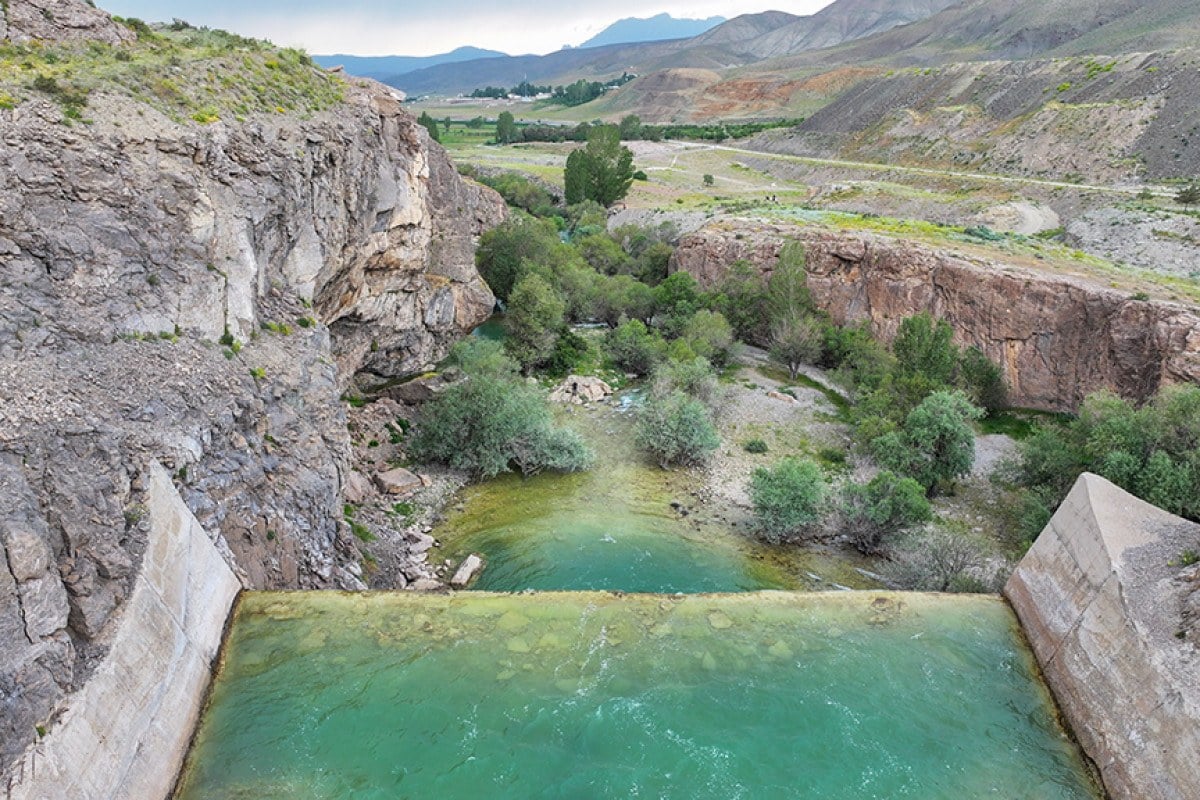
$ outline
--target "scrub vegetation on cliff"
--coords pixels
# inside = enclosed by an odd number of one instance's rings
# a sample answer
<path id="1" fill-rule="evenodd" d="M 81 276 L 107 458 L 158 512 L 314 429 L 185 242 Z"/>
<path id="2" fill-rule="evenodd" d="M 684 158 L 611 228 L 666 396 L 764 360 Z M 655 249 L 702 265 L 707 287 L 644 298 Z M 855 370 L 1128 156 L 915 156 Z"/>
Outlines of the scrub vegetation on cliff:
<path id="1" fill-rule="evenodd" d="M 192 27 L 183 22 L 153 27 L 137 19 L 119 21 L 137 35 L 133 42 L 115 45 L 100 41 L 4 43 L 0 48 L 0 105 L 7 108 L 37 97 L 49 97 L 61 106 L 67 119 L 85 120 L 89 98 L 102 93 L 125 95 L 152 106 L 175 120 L 190 119 L 203 124 L 224 120 L 240 120 L 254 113 L 306 114 L 332 107 L 343 100 L 342 78 L 319 69 L 304 52 L 217 30 Z"/>

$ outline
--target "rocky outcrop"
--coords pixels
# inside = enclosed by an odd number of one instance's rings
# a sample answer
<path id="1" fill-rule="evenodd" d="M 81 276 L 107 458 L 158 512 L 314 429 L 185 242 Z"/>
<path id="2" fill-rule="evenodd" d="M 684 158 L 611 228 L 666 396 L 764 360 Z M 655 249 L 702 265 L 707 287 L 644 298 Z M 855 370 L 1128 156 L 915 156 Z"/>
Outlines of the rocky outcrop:
<path id="1" fill-rule="evenodd" d="M 1113 800 L 1183 800 L 1200 796 L 1200 773 L 1195 768 L 1196 753 L 1200 753 L 1200 651 L 1183 634 L 1184 608 L 1196 599 L 1195 575 L 1187 582 L 1177 562 L 1180 552 L 1200 545 L 1200 527 L 1175 517 L 1136 498 L 1096 475 L 1084 474 L 1008 581 L 1005 592 L 1019 617 L 1048 682 L 1084 750 L 1099 769 Z"/>
<path id="2" fill-rule="evenodd" d="M 494 299 L 472 264 L 476 236 L 504 216 L 503 202 L 491 191 L 459 179 L 451 163 L 385 86 L 359 81 L 344 85 L 344 103 L 306 117 L 274 114 L 206 125 L 175 121 L 130 98 L 94 92 L 88 98 L 89 125 L 67 124 L 58 105 L 37 98 L 0 112 L 0 535 L 0 759 L 1 770 L 54 719 L 63 696 L 84 686 L 113 641 L 113 625 L 131 601 L 147 544 L 146 498 L 140 475 L 151 460 L 165 464 L 184 500 L 242 584 L 251 588 L 362 588 L 360 556 L 342 513 L 342 486 L 350 472 L 351 447 L 342 395 L 355 375 L 398 376 L 419 372 L 491 312 Z M 21 1 L 7 3 L 10 32 Z"/>
<path id="3" fill-rule="evenodd" d="M 19 44 L 34 41 L 96 41 L 114 45 L 133 41 L 136 37 L 134 33 L 111 18 L 108 14 L 78 0 L 6 0 L 0 6 L 0 41 L 8 40 Z"/>
<path id="4" fill-rule="evenodd" d="M 595 376 L 588 376 L 570 375 L 557 387 L 553 391 L 550 396 L 551 402 L 567 404 L 582 405 L 602 401 L 613 394 L 614 390 L 608 383 Z"/>
<path id="5" fill-rule="evenodd" d="M 181 499 L 167 472 L 159 464 L 151 464 L 144 475 L 149 531 L 143 566 L 118 622 L 109 654 L 55 725 L 15 765 L 5 786 L 7 800 L 38 800 L 55 797 L 100 798 L 155 798 L 168 796 L 191 739 L 231 607 L 241 586 L 231 569 Z"/>
<path id="6" fill-rule="evenodd" d="M 765 274 L 772 270 L 784 243 L 796 239 L 805 246 L 809 286 L 818 305 L 838 323 L 869 322 L 876 335 L 890 342 L 904 317 L 926 311 L 953 324 L 958 343 L 977 346 L 1004 370 L 1011 400 L 1016 406 L 1061 411 L 1074 409 L 1090 393 L 1105 388 L 1137 401 L 1151 396 L 1165 383 L 1200 382 L 1200 313 L 1178 304 L 1135 299 L 1086 279 L 964 255 L 923 244 L 873 234 L 830 230 L 826 228 L 736 221 L 713 224 L 684 238 L 673 257 L 671 269 L 687 271 L 706 287 L 716 285 L 734 262 L 745 258 Z"/>

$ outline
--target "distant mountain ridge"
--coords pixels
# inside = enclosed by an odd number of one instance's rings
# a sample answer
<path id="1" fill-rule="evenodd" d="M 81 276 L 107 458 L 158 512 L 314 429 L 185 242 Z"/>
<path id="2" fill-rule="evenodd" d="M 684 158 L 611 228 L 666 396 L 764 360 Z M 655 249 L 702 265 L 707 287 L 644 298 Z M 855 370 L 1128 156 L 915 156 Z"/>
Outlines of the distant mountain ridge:
<path id="1" fill-rule="evenodd" d="M 324 68 L 343 66 L 349 74 L 384 81 L 417 70 L 441 65 L 495 57 L 508 57 L 507 53 L 473 47 L 460 47 L 450 52 L 427 57 L 409 56 L 359 56 L 338 54 L 313 56 L 314 61 Z"/>
<path id="2" fill-rule="evenodd" d="M 725 17 L 715 16 L 704 19 L 676 18 L 665 12 L 649 18 L 624 18 L 610 25 L 599 33 L 583 43 L 578 47 L 587 48 L 611 45 L 691 38 L 702 34 L 726 21 Z"/>

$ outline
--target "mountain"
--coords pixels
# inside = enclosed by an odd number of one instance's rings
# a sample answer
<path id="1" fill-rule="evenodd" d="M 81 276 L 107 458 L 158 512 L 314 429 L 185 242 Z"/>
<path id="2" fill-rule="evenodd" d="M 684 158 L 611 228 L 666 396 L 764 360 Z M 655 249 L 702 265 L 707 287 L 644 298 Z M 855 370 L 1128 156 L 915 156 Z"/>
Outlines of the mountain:
<path id="1" fill-rule="evenodd" d="M 508 57 L 505 53 L 473 47 L 462 47 L 447 53 L 427 57 L 395 56 L 369 57 L 339 54 L 313 56 L 314 61 L 326 68 L 343 66 L 349 74 L 383 81 L 416 70 L 439 65 L 495 57 Z"/>
<path id="2" fill-rule="evenodd" d="M 542 83 L 564 83 L 580 78 L 612 77 L 626 71 L 643 74 L 665 69 L 722 70 L 812 48 L 834 45 L 921 19 L 942 9 L 958 0 L 838 0 L 815 14 L 803 17 L 777 11 L 741 15 L 722 23 L 693 38 L 572 49 L 546 55 L 472 61 L 435 66 L 398 77 L 390 83 L 414 95 L 466 93 L 485 84 L 513 85 L 524 79 Z"/>
<path id="3" fill-rule="evenodd" d="M 665 13 L 648 18 L 624 18 L 612 24 L 595 36 L 581 44 L 579 48 L 589 48 L 615 44 L 620 44 L 691 38 L 700 35 L 726 21 L 725 17 L 715 16 L 704 19 L 677 19 Z"/>

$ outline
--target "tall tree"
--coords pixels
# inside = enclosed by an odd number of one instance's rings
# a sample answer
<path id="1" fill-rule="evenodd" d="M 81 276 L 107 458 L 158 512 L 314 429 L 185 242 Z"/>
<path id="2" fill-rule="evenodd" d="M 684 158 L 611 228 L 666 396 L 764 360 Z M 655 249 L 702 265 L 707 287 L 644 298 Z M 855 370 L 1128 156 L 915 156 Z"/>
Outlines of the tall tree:
<path id="1" fill-rule="evenodd" d="M 496 141 L 501 144 L 508 144 L 517 141 L 519 133 L 513 115 L 509 112 L 505 111 L 500 114 L 497 121 L 496 134 Z"/>
<path id="2" fill-rule="evenodd" d="M 418 124 L 426 128 L 429 133 L 431 139 L 436 142 L 441 142 L 440 135 L 437 121 L 427 112 L 423 112 L 418 119 Z"/>
<path id="3" fill-rule="evenodd" d="M 510 294 L 505 323 L 507 335 L 505 346 L 508 351 L 526 371 L 549 359 L 564 325 L 565 303 L 553 287 L 538 275 L 530 274 L 520 279 Z"/>
<path id="4" fill-rule="evenodd" d="M 569 155 L 564 177 L 565 198 L 570 205 L 586 200 L 594 200 L 607 208 L 626 196 L 633 179 L 633 154 L 629 149 L 621 145 L 619 128 L 613 125 L 598 125 L 590 128 L 587 135 L 587 144 L 582 150 L 578 150 Z"/>

